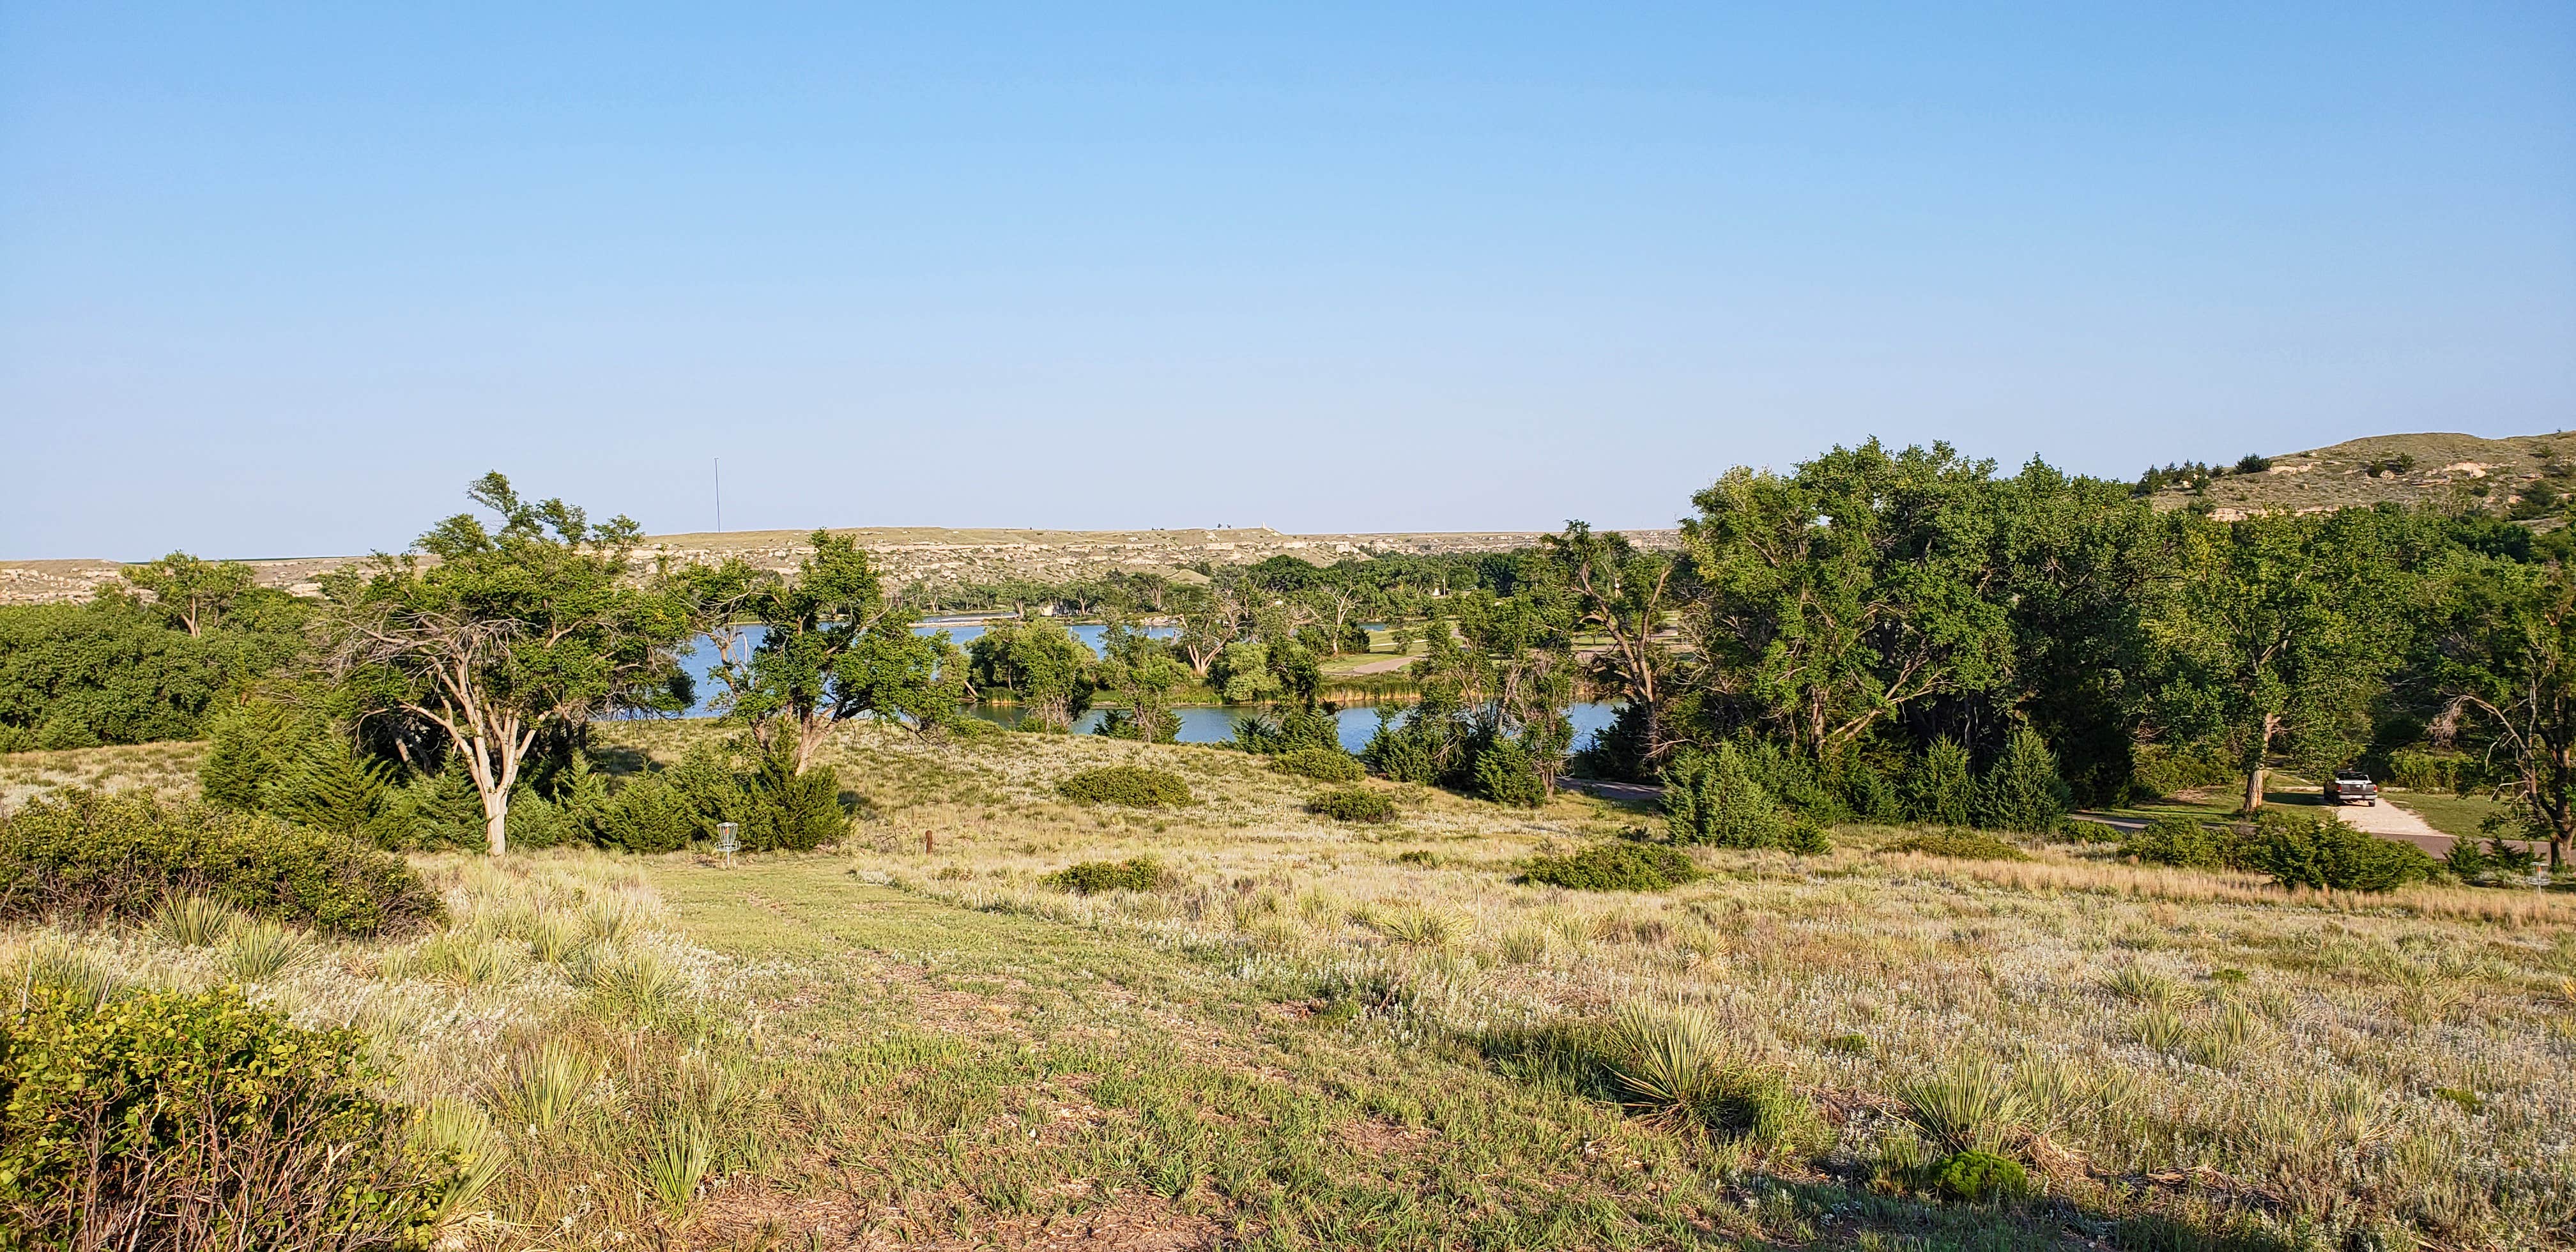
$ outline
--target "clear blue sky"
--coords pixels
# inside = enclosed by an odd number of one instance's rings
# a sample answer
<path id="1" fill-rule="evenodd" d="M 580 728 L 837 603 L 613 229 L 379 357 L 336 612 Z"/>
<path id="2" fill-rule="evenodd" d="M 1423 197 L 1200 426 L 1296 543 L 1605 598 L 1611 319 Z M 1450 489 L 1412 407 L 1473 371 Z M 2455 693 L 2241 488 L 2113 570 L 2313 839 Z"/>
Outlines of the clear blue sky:
<path id="1" fill-rule="evenodd" d="M 1515 6 L 959 6 L 123 5 L 16 0 L 0 22 L 0 556 L 286 555 L 403 546 L 487 469 L 662 531 L 711 528 L 709 460 L 722 455 L 729 528 L 894 524 L 1369 530 L 1668 525 L 1729 464 L 1781 465 L 1870 433 L 2129 478 L 2150 461 L 2229 458 L 2409 429 L 2509 434 L 2576 426 L 2576 4 Z"/>

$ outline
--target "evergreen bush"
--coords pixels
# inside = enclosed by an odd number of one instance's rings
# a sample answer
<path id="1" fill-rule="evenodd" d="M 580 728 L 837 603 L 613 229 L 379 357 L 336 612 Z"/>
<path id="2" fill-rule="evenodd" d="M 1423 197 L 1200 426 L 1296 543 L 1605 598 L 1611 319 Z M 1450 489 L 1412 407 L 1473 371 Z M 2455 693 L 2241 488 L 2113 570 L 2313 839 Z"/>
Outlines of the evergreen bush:
<path id="1" fill-rule="evenodd" d="M 2004 752 L 1976 790 L 1976 819 L 1979 827 L 2030 834 L 2045 834 L 2055 832 L 2071 808 L 2071 791 L 2058 772 L 2055 756 L 2040 733 L 2023 726 L 2010 736 Z"/>
<path id="2" fill-rule="evenodd" d="M 2439 864 L 2413 845 L 2385 839 L 2348 827 L 2331 813 L 2298 814 L 2268 809 L 2259 816 L 2255 831 L 2243 848 L 2246 867 L 2270 874 L 2277 884 L 2383 893 L 2430 877 Z"/>
<path id="3" fill-rule="evenodd" d="M 1351 786 L 1318 793 L 1306 804 L 1309 811 L 1338 821 L 1370 823 L 1382 823 L 1394 820 L 1397 814 L 1395 804 L 1385 793 L 1362 786 Z"/>
<path id="4" fill-rule="evenodd" d="M 1956 859 L 2023 861 L 2031 859 L 2022 849 L 1992 835 L 1971 830 L 1942 829 L 1919 833 L 1889 844 L 1884 850 L 1893 853 L 1910 852 Z"/>
<path id="5" fill-rule="evenodd" d="M 1672 842 L 1735 848 L 1781 847 L 1791 832 L 1791 823 L 1753 773 L 1738 745 L 1730 740 L 1709 753 L 1684 752 L 1666 769 L 1663 801 Z"/>
<path id="6" fill-rule="evenodd" d="M 1186 805 L 1193 802 L 1192 793 L 1184 780 L 1171 772 L 1131 765 L 1122 765 L 1083 771 L 1060 782 L 1056 789 L 1066 797 L 1081 803 L 1102 803 L 1144 808 Z"/>
<path id="7" fill-rule="evenodd" d="M 1534 808 L 1545 803 L 1548 788 L 1539 773 L 1534 755 L 1522 740 L 1508 735 L 1494 734 L 1475 750 L 1471 772 L 1471 791 L 1481 798 L 1508 806 Z"/>
<path id="8" fill-rule="evenodd" d="M 1536 856 L 1524 863 L 1524 875 L 1529 882 L 1587 891 L 1639 891 L 1660 890 L 1692 881 L 1703 875 L 1687 855 L 1678 849 L 1634 842 L 1604 842 L 1564 856 Z"/>
<path id="9" fill-rule="evenodd" d="M 1046 885 L 1085 895 L 1113 890 L 1150 891 L 1167 884 L 1170 875 L 1153 857 L 1139 857 L 1119 862 L 1093 861 L 1081 862 L 1045 876 L 1041 881 Z"/>
<path id="10" fill-rule="evenodd" d="M 1357 781 L 1365 773 L 1358 760 L 1349 753 L 1336 748 L 1304 748 L 1278 755 L 1272 759 L 1271 767 L 1275 772 L 1327 782 L 1344 783 Z"/>
<path id="11" fill-rule="evenodd" d="M 1233 747 L 1260 755 L 1277 755 L 1307 750 L 1342 751 L 1338 722 L 1334 716 L 1317 708 L 1288 708 L 1275 719 L 1256 715 L 1245 717 L 1237 722 L 1232 739 Z"/>
<path id="12" fill-rule="evenodd" d="M 1963 828 L 1973 825 L 1975 817 L 1977 790 L 1967 749 L 1956 740 L 1945 736 L 1934 739 L 1919 756 L 1899 787 L 1905 818 L 1922 824 Z"/>
<path id="13" fill-rule="evenodd" d="M 2188 817 L 2168 815 L 2155 818 L 2145 829 L 2123 835 L 2115 852 L 2119 857 L 2154 864 L 2206 869 L 2243 868 L 2243 856 L 2235 832 Z"/>

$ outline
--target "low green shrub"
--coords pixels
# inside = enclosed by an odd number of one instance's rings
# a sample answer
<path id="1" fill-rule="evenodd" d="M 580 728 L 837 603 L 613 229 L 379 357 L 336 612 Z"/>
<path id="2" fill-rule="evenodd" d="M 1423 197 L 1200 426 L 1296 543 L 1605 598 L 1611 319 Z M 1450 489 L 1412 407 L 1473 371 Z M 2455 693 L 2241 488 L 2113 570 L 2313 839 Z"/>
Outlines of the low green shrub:
<path id="1" fill-rule="evenodd" d="M 1700 878 L 1703 872 L 1679 849 L 1631 842 L 1600 843 L 1565 856 L 1537 856 L 1524 863 L 1524 876 L 1529 882 L 1587 891 L 1628 891 L 1661 890 Z"/>
<path id="2" fill-rule="evenodd" d="M 2432 876 L 2439 864 L 2414 845 L 2385 839 L 2351 828 L 2330 813 L 2300 814 L 2268 810 L 2259 817 L 2254 833 L 2245 841 L 2243 856 L 2246 867 L 2269 874 L 2280 885 L 2383 893 Z"/>
<path id="3" fill-rule="evenodd" d="M 1943 829 L 1918 833 L 1887 845 L 1884 851 L 1892 853 L 1909 852 L 1958 859 L 2025 861 L 2032 859 L 2022 849 L 1993 835 L 1970 830 Z"/>
<path id="4" fill-rule="evenodd" d="M 1306 806 L 1310 812 L 1339 821 L 1371 823 L 1390 822 L 1398 815 L 1392 797 L 1364 786 L 1352 786 L 1321 792 L 1311 798 Z"/>
<path id="5" fill-rule="evenodd" d="M 1933 1164 L 1929 1170 L 1932 1189 L 1946 1198 L 1975 1203 L 2023 1197 L 2032 1192 L 2027 1172 L 2019 1162 L 2007 1157 L 1983 1151 L 1955 1152 Z"/>
<path id="6" fill-rule="evenodd" d="M 2205 869 L 2242 868 L 2239 841 L 2231 829 L 2209 826 L 2198 819 L 2172 815 L 2155 818 L 2145 829 L 2123 835 L 2115 852 L 2119 857 L 2146 863 Z"/>
<path id="7" fill-rule="evenodd" d="M 1114 890 L 1151 891 L 1169 882 L 1169 872 L 1153 857 L 1139 857 L 1119 862 L 1093 861 L 1081 862 L 1045 876 L 1041 881 L 1046 885 L 1084 895 Z"/>
<path id="8" fill-rule="evenodd" d="M 1192 793 L 1184 780 L 1170 772 L 1132 765 L 1122 765 L 1083 771 L 1060 782 L 1056 789 L 1067 798 L 1083 803 L 1103 803 L 1134 807 L 1155 807 L 1187 805 L 1193 802 Z"/>
<path id="9" fill-rule="evenodd" d="M 411 1149 L 412 1111 L 369 1095 L 363 1035 L 353 1030 L 307 1031 L 229 988 L 199 993 L 145 992 L 96 1004 L 49 987 L 36 987 L 21 1010 L 0 1017 L 0 1226 L 10 1247 L 421 1247 L 439 1202 L 457 1173 L 454 1157 Z"/>
<path id="10" fill-rule="evenodd" d="M 1271 767 L 1275 772 L 1327 782 L 1346 783 L 1358 781 L 1365 772 L 1357 759 L 1339 748 L 1315 748 L 1309 747 L 1285 753 L 1271 759 Z"/>
<path id="11" fill-rule="evenodd" d="M 169 899 L 199 895 L 248 913 L 302 923 L 327 932 L 366 935 L 411 929 L 443 915 L 438 899 L 404 860 L 356 838 L 292 825 L 270 816 L 190 803 L 166 807 L 148 797 L 77 790 L 36 801 L 0 820 L 0 916 L 63 915 L 90 921 L 150 917 Z"/>

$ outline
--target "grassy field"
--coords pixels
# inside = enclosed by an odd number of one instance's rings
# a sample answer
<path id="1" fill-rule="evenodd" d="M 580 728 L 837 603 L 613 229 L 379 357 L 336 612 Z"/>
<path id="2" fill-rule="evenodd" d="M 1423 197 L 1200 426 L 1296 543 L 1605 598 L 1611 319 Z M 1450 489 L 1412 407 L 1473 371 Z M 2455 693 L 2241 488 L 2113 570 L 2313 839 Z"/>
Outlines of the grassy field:
<path id="1" fill-rule="evenodd" d="M 1528 813 L 1384 783 L 1400 814 L 1390 826 L 1339 827 L 1302 811 L 1309 785 L 1220 750 L 1008 733 L 940 746 L 865 730 L 826 750 L 858 810 L 850 842 L 831 853 L 715 861 L 577 853 L 423 860 L 451 903 L 447 930 L 399 942 L 312 946 L 282 969 L 227 947 L 185 948 L 144 933 L 7 931 L 0 960 L 84 961 L 117 978 L 172 984 L 243 978 L 301 1019 L 366 1027 L 398 1092 L 489 1123 L 498 1172 L 452 1240 L 496 1248 L 1185 1247 L 2508 1248 L 2576 1246 L 2576 896 L 2423 887 L 2384 898 L 2283 894 L 2249 877 L 2127 867 L 2085 847 L 2031 847 L 2029 861 L 1955 861 L 1879 850 L 1906 831 L 1846 827 L 1825 856 L 1699 852 L 1707 879 L 1663 892 L 1600 895 L 1513 883 L 1518 862 L 1645 823 L 1646 815 L 1571 795 Z M 1619 1017 L 1687 1022 L 1726 1073 L 1787 1091 L 1784 1115 L 1740 1135 L 1626 1105 Z M 1948 1102 L 2029 1167 L 2041 1196 L 1982 1207 L 1935 1198 L 1920 1169 L 1943 1151 L 1921 1110 Z M 1180 772 L 1197 798 L 1171 812 L 1081 808 L 1056 799 L 1053 782 L 1081 768 L 1133 760 Z M 10 785 L 172 778 L 177 750 L 6 758 Z M 1161 890 L 1073 896 L 1040 880 L 1074 861 L 1157 856 L 1172 876 Z M 703 723 L 603 726 L 604 744 L 671 760 Z"/>

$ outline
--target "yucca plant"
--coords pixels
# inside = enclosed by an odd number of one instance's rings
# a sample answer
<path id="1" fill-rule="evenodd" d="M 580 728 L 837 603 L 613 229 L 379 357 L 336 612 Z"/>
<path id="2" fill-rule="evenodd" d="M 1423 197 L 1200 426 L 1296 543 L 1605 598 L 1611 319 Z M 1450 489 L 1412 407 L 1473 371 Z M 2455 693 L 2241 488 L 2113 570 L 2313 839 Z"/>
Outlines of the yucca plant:
<path id="1" fill-rule="evenodd" d="M 1390 939 L 1413 946 L 1440 946 L 1450 939 L 1455 929 L 1454 924 L 1447 916 L 1427 909 L 1409 907 L 1390 911 L 1376 919 L 1375 926 Z"/>
<path id="2" fill-rule="evenodd" d="M 510 966 L 508 952 L 491 942 L 458 932 L 448 932 L 421 944 L 405 964 L 409 973 L 460 988 L 480 986 L 500 982 L 507 976 Z"/>
<path id="3" fill-rule="evenodd" d="M 1714 1082 L 1722 1060 L 1721 1028 L 1714 1017 L 1701 1007 L 1654 1009 L 1631 1006 L 1621 1009 L 1615 1024 L 1616 1046 L 1622 1059 L 1613 1069 L 1622 1084 L 1645 1105 L 1666 1112 L 1686 1111 Z"/>
<path id="4" fill-rule="evenodd" d="M 79 948 L 56 939 L 47 939 L 26 950 L 9 980 L 12 991 L 21 992 L 37 987 L 51 987 L 67 993 L 74 1000 L 94 1007 L 106 1001 L 114 992 L 118 982 L 110 969 Z"/>
<path id="5" fill-rule="evenodd" d="M 641 920 L 638 909 L 624 896 L 604 895 L 592 899 L 583 910 L 582 919 L 591 936 L 602 943 L 613 945 L 621 942 L 640 928 Z"/>
<path id="6" fill-rule="evenodd" d="M 530 922 L 528 933 L 529 952 L 533 959 L 550 964 L 563 964 L 572 960 L 589 940 L 584 927 L 577 920 L 555 912 L 541 912 Z"/>
<path id="7" fill-rule="evenodd" d="M 2166 1009 L 2159 1007 L 2140 1014 L 2133 1027 L 2139 1042 L 2155 1050 L 2169 1052 L 2179 1047 L 2188 1035 L 2186 1025 L 2180 1017 Z"/>
<path id="8" fill-rule="evenodd" d="M 1497 942 L 1497 954 L 1504 962 L 1512 964 L 1532 964 L 1544 958 L 1549 948 L 1549 937 L 1546 931 L 1533 927 L 1515 927 L 1501 936 Z"/>
<path id="9" fill-rule="evenodd" d="M 2180 988 L 2170 980 L 2130 964 L 2115 971 L 2105 980 L 2104 987 L 2115 995 L 2135 1003 L 2152 1007 L 2169 1007 L 2180 995 Z"/>
<path id="10" fill-rule="evenodd" d="M 2016 1137 L 2027 1114 L 2026 1100 L 2000 1068 L 1981 1058 L 1962 1058 L 1944 1071 L 1902 1084 L 1898 1094 L 1908 1107 L 1910 1118 L 1929 1138 L 1955 1152 L 1983 1152 L 1999 1154 Z"/>
<path id="11" fill-rule="evenodd" d="M 164 901 L 151 920 L 151 932 L 161 940 L 172 945 L 195 948 L 213 947 L 223 942 L 241 916 L 238 911 L 220 902 L 199 896 L 173 896 Z"/>
<path id="12" fill-rule="evenodd" d="M 553 1130 L 581 1103 L 600 1076 L 600 1066 L 586 1054 L 557 1043 L 549 1043 L 532 1052 L 522 1052 L 493 1086 L 494 1104 L 514 1121 L 541 1133 Z"/>
<path id="13" fill-rule="evenodd" d="M 1619 1014 L 1614 1029 L 1614 1045 L 1622 1059 L 1612 1069 L 1640 1106 L 1661 1120 L 1731 1135 L 1741 1134 L 1770 1145 L 1811 1146 L 1820 1138 L 1823 1124 L 1810 1103 L 1791 1088 L 1785 1077 L 1776 1071 L 1732 1064 L 1727 1060 L 1722 1027 L 1705 1009 L 1690 1007 L 1648 1009 L 1631 1005 Z"/>
<path id="14" fill-rule="evenodd" d="M 415 1145 L 432 1158 L 446 1157 L 455 1170 L 430 1198 L 429 1226 L 435 1231 L 443 1231 L 470 1213 L 498 1174 L 506 1158 L 506 1142 L 481 1108 L 471 1102 L 450 1097 L 437 1097 L 424 1110 L 414 1134 Z"/>
<path id="15" fill-rule="evenodd" d="M 257 919 L 244 921 L 230 928 L 225 959 L 226 967 L 233 976 L 244 981 L 255 982 L 279 977 L 304 963 L 313 956 L 313 947 L 302 935 L 276 922 Z"/>
<path id="16" fill-rule="evenodd" d="M 603 999 L 648 1014 L 661 1011 L 682 993 L 686 984 L 681 972 L 659 953 L 643 947 L 623 951 L 599 945 L 586 951 L 572 972 L 576 982 Z"/>
<path id="17" fill-rule="evenodd" d="M 666 1118 L 642 1162 L 646 1185 L 667 1216 L 676 1221 L 685 1220 L 712 1158 L 712 1137 L 696 1119 L 685 1115 Z"/>

